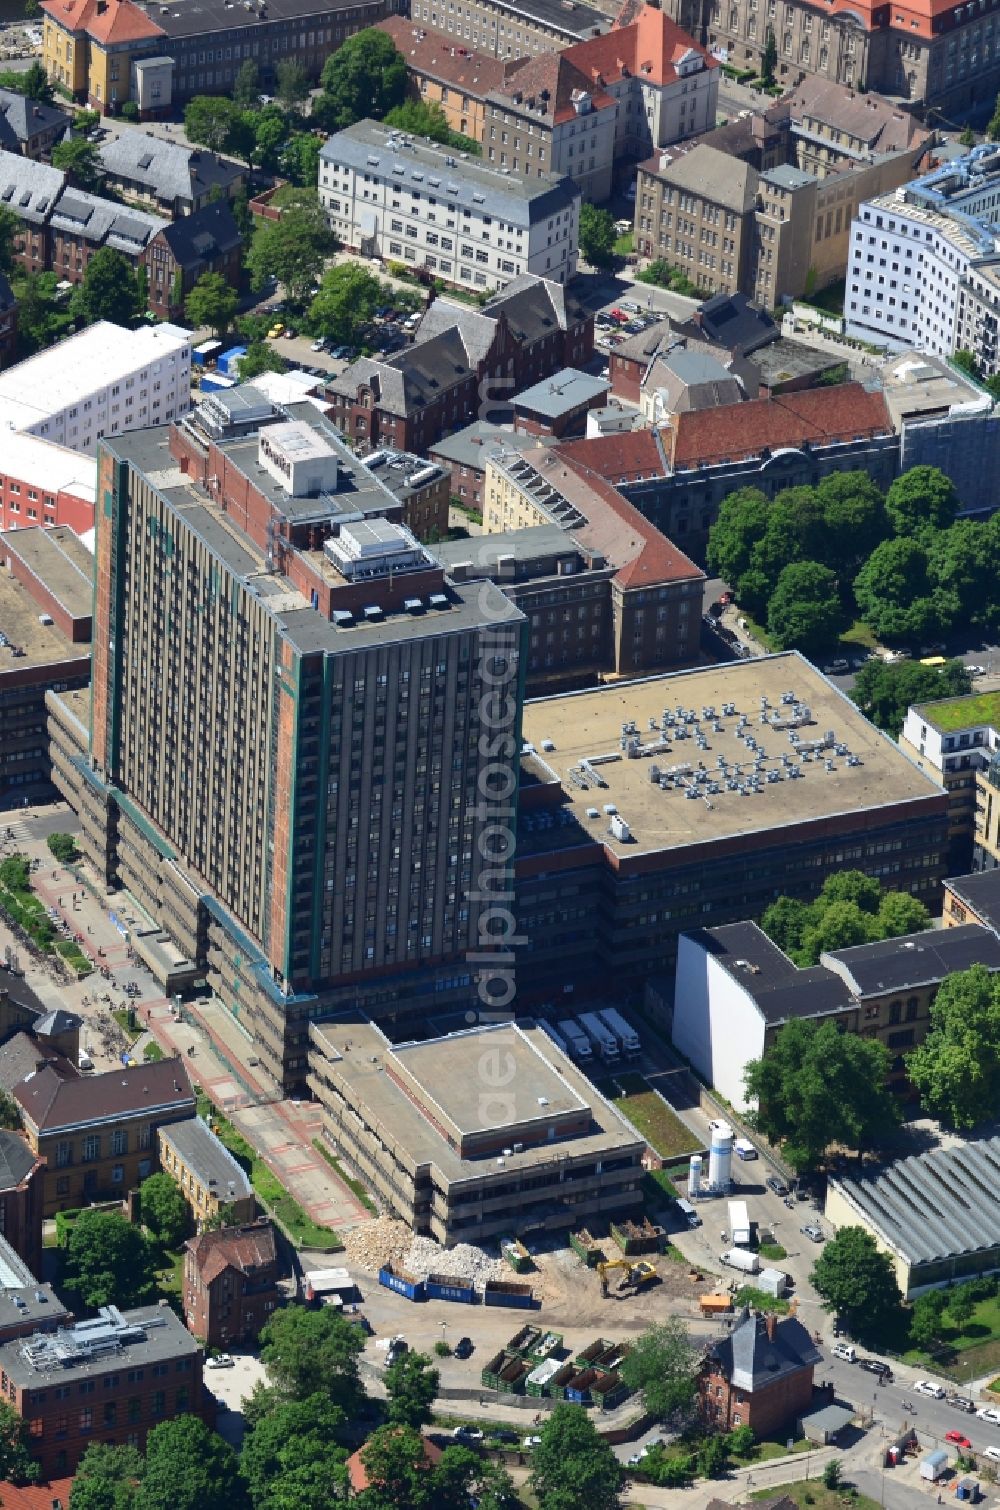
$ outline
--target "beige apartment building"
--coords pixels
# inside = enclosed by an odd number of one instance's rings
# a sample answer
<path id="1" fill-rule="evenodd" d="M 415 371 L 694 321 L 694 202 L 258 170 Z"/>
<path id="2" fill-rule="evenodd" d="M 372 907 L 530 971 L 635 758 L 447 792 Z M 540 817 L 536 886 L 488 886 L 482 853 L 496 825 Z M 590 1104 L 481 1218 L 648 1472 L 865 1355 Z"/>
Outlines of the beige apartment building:
<path id="1" fill-rule="evenodd" d="M 674 148 L 640 167 L 635 212 L 636 248 L 642 256 L 667 260 L 709 293 L 745 293 L 767 308 L 776 308 L 784 297 L 796 298 L 825 287 L 845 274 L 849 257 L 851 222 L 862 200 L 908 183 L 923 144 L 891 152 L 850 169 L 828 167 L 823 177 L 784 163 L 761 172 L 703 142 L 687 150 Z"/>
<path id="2" fill-rule="evenodd" d="M 309 1087 L 322 1105 L 326 1139 L 398 1218 L 447 1247 L 459 1242 L 484 1243 L 512 1230 L 559 1231 L 626 1215 L 640 1206 L 644 1141 L 539 1028 L 500 1023 L 424 1041 L 393 1045 L 372 1023 L 354 1015 L 311 1027 Z"/>

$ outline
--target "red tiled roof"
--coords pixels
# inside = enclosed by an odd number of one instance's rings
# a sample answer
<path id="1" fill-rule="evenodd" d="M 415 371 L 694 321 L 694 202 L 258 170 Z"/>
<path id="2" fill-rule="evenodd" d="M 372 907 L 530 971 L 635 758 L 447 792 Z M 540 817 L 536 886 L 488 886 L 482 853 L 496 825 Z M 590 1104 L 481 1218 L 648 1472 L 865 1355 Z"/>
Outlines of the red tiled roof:
<path id="1" fill-rule="evenodd" d="M 188 1241 L 185 1246 L 191 1252 L 203 1283 L 210 1284 L 227 1268 L 234 1268 L 241 1273 L 277 1265 L 277 1249 L 274 1230 L 270 1223 L 261 1222 L 249 1227 L 222 1229 L 204 1232 Z"/>
<path id="2" fill-rule="evenodd" d="M 654 430 L 644 429 L 636 431 L 609 434 L 591 439 L 567 442 L 558 449 L 561 457 L 614 485 L 668 474 L 665 458 Z"/>
<path id="3" fill-rule="evenodd" d="M 707 68 L 719 67 L 718 60 L 660 9 L 646 3 L 629 24 L 616 27 L 602 36 L 587 39 L 564 50 L 562 54 L 589 79 L 607 84 L 630 74 L 660 85 L 678 80 L 677 65 L 685 55 L 694 52 L 701 56 Z M 627 7 L 622 13 L 622 19 L 632 9 Z"/>
<path id="4" fill-rule="evenodd" d="M 0 1502 L 5 1510 L 52 1510 L 57 1503 L 64 1510 L 68 1510 L 73 1482 L 72 1476 L 24 1486 L 17 1486 L 8 1482 L 0 1482 Z"/>
<path id="5" fill-rule="evenodd" d="M 551 116 L 555 125 L 576 117 L 573 97 L 582 93 L 590 96 L 592 109 L 616 108 L 616 100 L 580 69 L 563 51 L 519 59 L 507 65 L 505 86 L 501 92 L 508 96 L 518 93 L 527 101 L 540 105 L 546 91 L 545 114 Z"/>
<path id="6" fill-rule="evenodd" d="M 70 31 L 85 31 L 90 38 L 102 44 L 138 41 L 165 36 L 165 31 L 131 0 L 88 0 L 43 0 L 42 9 L 57 24 Z"/>
<path id="7" fill-rule="evenodd" d="M 348 1458 L 346 1464 L 351 1488 L 354 1493 L 359 1493 L 368 1487 L 370 1482 L 362 1460 L 363 1446 Z M 422 1439 L 425 1465 L 433 1467 L 438 1463 L 442 1455 L 442 1449 L 426 1437 Z"/>
<path id="8" fill-rule="evenodd" d="M 504 85 L 505 62 L 465 46 L 450 35 L 430 27 L 416 25 L 412 20 L 402 16 L 392 16 L 378 23 L 376 28 L 389 36 L 413 72 L 456 87 L 477 98 Z"/>
<path id="9" fill-rule="evenodd" d="M 672 417 L 660 434 L 674 469 L 723 462 L 758 455 L 762 450 L 801 446 L 804 442 L 827 443 L 892 432 L 884 397 L 853 382 L 740 403 L 710 410 L 686 412 Z"/>

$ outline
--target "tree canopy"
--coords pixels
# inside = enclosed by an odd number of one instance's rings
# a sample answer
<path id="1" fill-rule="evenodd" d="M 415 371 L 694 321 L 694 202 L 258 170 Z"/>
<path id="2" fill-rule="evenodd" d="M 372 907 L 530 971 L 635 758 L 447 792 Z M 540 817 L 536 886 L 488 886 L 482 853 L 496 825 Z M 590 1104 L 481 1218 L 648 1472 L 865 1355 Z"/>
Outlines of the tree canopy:
<path id="1" fill-rule="evenodd" d="M 789 564 L 782 569 L 770 599 L 767 619 L 768 631 L 777 649 L 796 647 L 805 653 L 818 651 L 829 645 L 845 625 L 845 617 L 834 572 L 815 561 L 806 560 Z"/>
<path id="2" fill-rule="evenodd" d="M 155 1264 L 153 1251 L 145 1235 L 116 1211 L 85 1210 L 74 1222 L 67 1242 L 65 1286 L 76 1293 L 85 1306 L 94 1308 L 113 1303 L 125 1308 L 142 1303 L 152 1295 Z"/>
<path id="3" fill-rule="evenodd" d="M 883 892 L 879 882 L 859 871 L 845 871 L 828 876 L 814 902 L 806 903 L 796 898 L 781 897 L 765 911 L 761 920 L 763 931 L 801 967 L 817 964 L 821 953 L 921 930 L 930 927 L 930 916 L 923 904 L 907 893 Z"/>
<path id="4" fill-rule="evenodd" d="M 401 104 L 406 97 L 407 83 L 406 61 L 386 34 L 373 28 L 367 28 L 346 40 L 326 61 L 321 76 L 322 92 L 313 102 L 311 120 L 323 129 L 337 131 L 367 117 L 382 121 L 388 111 Z"/>
<path id="5" fill-rule="evenodd" d="M 557 1405 L 539 1432 L 541 1440 L 532 1452 L 530 1482 L 540 1510 L 579 1510 L 583 1505 L 589 1510 L 619 1510 L 625 1472 L 608 1444 L 598 1433 L 595 1425 L 582 1406 L 562 1402 Z"/>
<path id="6" fill-rule="evenodd" d="M 861 1227 L 843 1227 L 826 1243 L 812 1271 L 811 1282 L 828 1309 L 844 1319 L 854 1336 L 875 1336 L 898 1315 L 902 1299 L 890 1257 L 879 1251 L 873 1237 Z"/>
<path id="7" fill-rule="evenodd" d="M 579 248 L 582 255 L 590 265 L 601 267 L 610 266 L 613 260 L 616 237 L 614 218 L 609 210 L 597 207 L 588 201 L 584 201 L 581 206 L 579 220 Z"/>
<path id="8" fill-rule="evenodd" d="M 857 674 L 851 697 L 871 721 L 895 738 L 901 733 L 907 710 L 911 705 L 968 693 L 972 688 L 972 679 L 960 660 L 951 660 L 941 667 L 925 666 L 910 660 L 888 664 L 880 659 L 874 659 L 865 663 Z"/>
<path id="9" fill-rule="evenodd" d="M 782 1144 L 785 1157 L 799 1173 L 817 1168 L 829 1146 L 834 1142 L 859 1151 L 874 1146 L 899 1119 L 898 1106 L 885 1084 L 889 1063 L 888 1049 L 878 1041 L 839 1031 L 835 1022 L 793 1018 L 782 1027 L 764 1057 L 747 1063 L 744 1074 L 747 1098 L 757 1105 L 747 1118 L 769 1138 Z M 853 904 L 833 903 L 834 908 Z"/>
<path id="10" fill-rule="evenodd" d="M 184 1414 L 156 1425 L 147 1438 L 144 1469 L 135 1502 L 135 1510 L 235 1510 L 246 1510 L 246 1488 L 234 1449 L 194 1414 Z"/>
<path id="11" fill-rule="evenodd" d="M 18 301 L 18 320 L 17 325 L 18 353 L 21 357 L 31 355 L 54 344 L 72 328 L 73 316 L 66 302 L 62 301 L 57 292 L 57 275 L 52 272 L 41 272 L 28 275 L 16 281 L 15 290 Z M 0 222 L 0 246 L 3 240 L 2 220 Z"/>
<path id="12" fill-rule="evenodd" d="M 387 1415 L 390 1423 L 417 1428 L 429 1423 L 432 1418 L 432 1406 L 437 1393 L 440 1378 L 439 1371 L 432 1366 L 429 1356 L 407 1349 L 385 1371 L 383 1377 L 389 1400 Z"/>
<path id="13" fill-rule="evenodd" d="M 337 344 L 353 343 L 360 328 L 370 322 L 376 309 L 391 300 L 390 288 L 358 262 L 349 261 L 329 268 L 323 275 L 318 292 L 312 301 L 309 311 L 310 328 Z"/>
<path id="14" fill-rule="evenodd" d="M 74 312 L 88 324 L 104 320 L 126 327 L 130 326 L 139 318 L 144 306 L 135 269 L 126 257 L 115 249 L 106 246 L 99 249 L 90 260 L 84 272 L 82 283 L 77 286 L 72 297 L 71 306 Z"/>
<path id="15" fill-rule="evenodd" d="M 29 1449 L 30 1440 L 28 1420 L 24 1418 L 6 1401 L 0 1401 L 0 1480 L 18 1482 L 35 1482 L 40 1476 L 40 1470 Z"/>
<path id="16" fill-rule="evenodd" d="M 907 1075 L 920 1094 L 923 1111 L 952 1127 L 966 1132 L 982 1122 L 993 1120 L 1000 1111 L 1000 980 L 982 965 L 975 965 L 969 969 L 953 973 L 944 980 L 930 1008 L 930 1030 L 923 1042 L 907 1056 Z"/>
<path id="17" fill-rule="evenodd" d="M 324 261 L 335 245 L 323 210 L 314 194 L 303 191 L 296 201 L 283 207 L 280 219 L 259 223 L 245 261 L 254 289 L 260 289 L 269 277 L 275 277 L 283 286 L 293 303 L 303 302 L 322 271 Z"/>
<path id="18" fill-rule="evenodd" d="M 361 1457 L 370 1485 L 352 1500 L 359 1510 L 466 1510 L 474 1503 L 482 1510 L 513 1510 L 517 1503 L 509 1475 L 502 1467 L 459 1445 L 448 1446 L 434 1466 L 425 1457 L 423 1438 L 415 1428 L 388 1424 L 374 1432 L 361 1450 Z"/>
<path id="19" fill-rule="evenodd" d="M 102 175 L 100 159 L 96 145 L 79 136 L 72 136 L 53 146 L 51 154 L 52 166 L 68 174 L 73 184 L 87 192 L 98 188 Z"/>
<path id="20" fill-rule="evenodd" d="M 249 344 L 244 355 L 239 360 L 239 374 L 241 382 L 250 382 L 255 377 L 265 372 L 275 372 L 280 373 L 286 371 L 286 364 L 279 354 L 272 349 L 265 341 L 256 341 Z"/>
<path id="21" fill-rule="evenodd" d="M 290 1399 L 302 1400 L 319 1393 L 348 1414 L 356 1410 L 363 1397 L 358 1368 L 358 1358 L 364 1347 L 364 1338 L 359 1328 L 338 1312 L 327 1308 L 314 1311 L 299 1305 L 290 1305 L 276 1312 L 261 1333 L 261 1357 L 279 1391 Z"/>
<path id="22" fill-rule="evenodd" d="M 323 1393 L 300 1400 L 277 1401 L 258 1419 L 245 1438 L 241 1456 L 241 1468 L 255 1510 L 329 1510 L 347 1496 L 346 1449 L 339 1445 L 335 1435 L 344 1422 L 344 1415 Z"/>
<path id="23" fill-rule="evenodd" d="M 920 465 L 911 468 L 892 483 L 887 492 L 885 502 L 886 514 L 891 528 L 897 536 L 912 536 L 927 528 L 935 530 L 945 529 L 954 522 L 959 503 L 957 492 L 953 483 L 943 472 L 932 466 Z"/>
<path id="24" fill-rule="evenodd" d="M 196 281 L 185 299 L 185 316 L 195 328 L 209 328 L 219 338 L 229 327 L 238 306 L 238 295 L 221 273 L 206 271 Z"/>
<path id="25" fill-rule="evenodd" d="M 632 1390 L 642 1393 L 646 1409 L 661 1421 L 675 1420 L 688 1412 L 697 1395 L 698 1355 L 693 1347 L 681 1318 L 671 1315 L 662 1324 L 652 1327 L 640 1335 L 623 1361 L 621 1367 L 622 1377 Z"/>
<path id="26" fill-rule="evenodd" d="M 76 1470 L 70 1493 L 70 1510 L 133 1510 L 136 1492 L 144 1467 L 142 1454 L 133 1446 L 90 1442 Z"/>
<path id="27" fill-rule="evenodd" d="M 170 1175 L 162 1171 L 149 1176 L 140 1186 L 141 1219 L 163 1248 L 177 1248 L 185 1236 L 190 1225 L 190 1211 L 180 1188 Z"/>
<path id="28" fill-rule="evenodd" d="M 435 102 L 413 99 L 408 99 L 387 112 L 385 119 L 386 124 L 398 130 L 429 138 L 441 144 L 450 146 L 456 151 L 469 153 L 474 156 L 481 156 L 482 149 L 477 141 L 451 129 L 442 106 Z"/>

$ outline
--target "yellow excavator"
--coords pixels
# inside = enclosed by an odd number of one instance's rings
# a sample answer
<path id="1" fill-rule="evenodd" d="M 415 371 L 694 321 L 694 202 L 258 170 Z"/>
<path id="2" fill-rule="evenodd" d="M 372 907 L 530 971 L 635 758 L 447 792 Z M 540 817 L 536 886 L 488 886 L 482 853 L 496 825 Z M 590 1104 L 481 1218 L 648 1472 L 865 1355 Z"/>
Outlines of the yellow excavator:
<path id="1" fill-rule="evenodd" d="M 623 1294 L 630 1292 L 634 1293 L 655 1279 L 657 1272 L 655 1265 L 647 1260 L 632 1261 L 624 1258 L 598 1263 L 597 1270 L 600 1281 L 602 1298 L 607 1298 L 609 1293 L 608 1274 L 615 1270 L 622 1269 L 626 1271 L 619 1282 L 616 1293 Z"/>

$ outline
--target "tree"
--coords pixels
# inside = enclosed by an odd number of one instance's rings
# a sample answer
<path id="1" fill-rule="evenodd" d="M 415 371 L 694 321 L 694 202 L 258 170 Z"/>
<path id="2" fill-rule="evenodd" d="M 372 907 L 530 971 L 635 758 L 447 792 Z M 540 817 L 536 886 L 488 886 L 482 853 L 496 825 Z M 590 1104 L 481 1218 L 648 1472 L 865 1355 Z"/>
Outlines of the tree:
<path id="1" fill-rule="evenodd" d="M 785 953 L 792 955 L 800 947 L 803 934 L 811 919 L 811 909 L 809 904 L 788 896 L 782 896 L 766 910 L 761 919 L 761 928 Z"/>
<path id="2" fill-rule="evenodd" d="M 278 101 L 287 112 L 295 111 L 308 97 L 310 86 L 308 74 L 302 64 L 296 58 L 288 58 L 278 62 L 276 69 L 276 83 L 275 94 Z"/>
<path id="3" fill-rule="evenodd" d="M 135 1510 L 236 1510 L 245 1510 L 246 1488 L 240 1473 L 238 1457 L 232 1447 L 193 1414 L 185 1414 L 157 1425 L 149 1434 L 146 1446 L 144 1473 L 135 1499 Z"/>
<path id="4" fill-rule="evenodd" d="M 753 1449 L 755 1440 L 753 1428 L 748 1425 L 741 1425 L 729 1433 L 727 1444 L 728 1451 L 736 1456 L 745 1457 L 749 1456 Z"/>
<path id="5" fill-rule="evenodd" d="M 290 138 L 286 116 L 278 105 L 270 104 L 261 109 L 244 112 L 243 119 L 247 128 L 247 139 L 244 144 L 248 159 L 254 165 L 270 171 L 276 170 L 281 153 Z M 317 178 L 313 177 L 311 187 L 315 188 Z"/>
<path id="6" fill-rule="evenodd" d="M 835 1022 L 794 1019 L 782 1026 L 765 1057 L 748 1062 L 744 1074 L 747 1097 L 758 1105 L 749 1120 L 768 1137 L 783 1144 L 785 1157 L 800 1173 L 815 1168 L 832 1142 L 860 1150 L 871 1146 L 899 1120 L 898 1107 L 885 1085 L 889 1053 L 881 1043 L 838 1031 Z M 834 902 L 830 910 L 853 905 Z"/>
<path id="7" fill-rule="evenodd" d="M 19 1131 L 23 1125 L 20 1107 L 14 1097 L 5 1091 L 0 1091 L 0 1128 L 11 1131 Z"/>
<path id="8" fill-rule="evenodd" d="M 73 184 L 86 191 L 97 189 L 102 176 L 100 159 L 97 148 L 92 142 L 80 137 L 72 136 L 54 145 L 51 152 L 52 166 L 67 174 Z"/>
<path id="9" fill-rule="evenodd" d="M 994 570 L 995 544 L 992 531 L 986 523 L 970 520 L 958 520 L 948 528 L 937 532 L 924 540 L 928 557 L 928 578 L 935 597 L 942 600 L 942 616 L 950 623 L 968 622 L 989 623 L 995 611 Z"/>
<path id="10" fill-rule="evenodd" d="M 15 243 L 21 229 L 21 223 L 13 211 L 5 205 L 0 207 L 0 272 L 9 277 L 14 273 L 15 262 Z"/>
<path id="11" fill-rule="evenodd" d="M 390 1423 L 417 1428 L 429 1423 L 432 1418 L 432 1406 L 437 1394 L 440 1377 L 438 1370 L 432 1366 L 428 1356 L 412 1351 L 407 1351 L 385 1370 L 383 1377 L 389 1400 L 387 1415 Z"/>
<path id="12" fill-rule="evenodd" d="M 71 129 L 74 133 L 84 135 L 100 125 L 102 115 L 96 110 L 85 109 L 77 112 L 71 123 Z"/>
<path id="13" fill-rule="evenodd" d="M 976 143 L 976 138 L 974 130 L 970 126 L 966 126 L 960 134 L 958 139 L 960 144 L 965 147 L 973 147 Z"/>
<path id="14" fill-rule="evenodd" d="M 283 284 L 292 303 L 303 303 L 320 274 L 326 257 L 335 244 L 317 197 L 303 191 L 300 198 L 284 208 L 280 220 L 262 222 L 256 229 L 246 261 L 253 287 L 259 290 L 271 276 Z"/>
<path id="15" fill-rule="evenodd" d="M 920 1094 L 924 1112 L 963 1132 L 995 1117 L 1000 1109 L 1000 982 L 981 964 L 952 974 L 942 984 L 930 1008 L 930 1030 L 923 1042 L 907 1058 L 907 1074 Z"/>
<path id="16" fill-rule="evenodd" d="M 822 1473 L 823 1484 L 826 1489 L 833 1491 L 838 1488 L 842 1480 L 842 1470 L 840 1460 L 832 1459 L 825 1464 Z"/>
<path id="17" fill-rule="evenodd" d="M 850 902 L 855 904 L 864 912 L 874 916 L 879 911 L 883 898 L 882 886 L 877 879 L 857 870 L 838 872 L 826 878 L 820 892 L 820 903 Z"/>
<path id="18" fill-rule="evenodd" d="M 33 1482 L 39 1478 L 40 1470 L 29 1450 L 29 1424 L 5 1401 L 0 1401 L 0 1481 Z"/>
<path id="19" fill-rule="evenodd" d="M 55 272 L 34 273 L 18 281 L 15 289 L 18 299 L 18 354 L 26 357 L 52 345 L 68 332 L 74 319 L 57 294 L 57 278 Z"/>
<path id="20" fill-rule="evenodd" d="M 126 1308 L 147 1300 L 153 1290 L 154 1260 L 150 1244 L 139 1228 L 132 1225 L 117 1211 L 85 1210 L 72 1226 L 66 1249 L 66 1287 L 75 1291 L 85 1306 L 95 1308 L 112 1303 Z"/>
<path id="21" fill-rule="evenodd" d="M 765 43 L 761 60 L 761 82 L 765 88 L 772 88 L 775 82 L 775 69 L 778 59 L 778 52 L 774 28 L 768 25 L 766 32 Z"/>
<path id="22" fill-rule="evenodd" d="M 880 904 L 878 914 L 879 933 L 882 938 L 897 937 L 925 930 L 931 926 L 931 917 L 925 905 L 910 894 L 897 892 L 887 894 Z"/>
<path id="23" fill-rule="evenodd" d="M 280 373 L 286 371 L 286 362 L 265 342 L 254 342 L 249 345 L 244 356 L 239 359 L 239 373 L 240 381 L 245 383 L 266 372 L 275 372 Z"/>
<path id="24" fill-rule="evenodd" d="M 140 1190 L 141 1213 L 143 1222 L 163 1248 L 176 1249 L 184 1238 L 190 1225 L 190 1215 L 188 1206 L 178 1185 L 167 1173 L 161 1171 L 150 1176 L 141 1183 Z"/>
<path id="25" fill-rule="evenodd" d="M 861 1227 L 843 1227 L 827 1243 L 812 1270 L 811 1283 L 824 1302 L 826 1309 L 843 1318 L 852 1334 L 859 1336 L 875 1335 L 898 1315 L 902 1298 L 897 1284 L 891 1258 L 877 1249 L 874 1238 Z"/>
<path id="26" fill-rule="evenodd" d="M 228 329 L 238 306 L 238 296 L 221 273 L 205 272 L 198 279 L 188 294 L 185 303 L 186 318 L 196 328 L 208 327 L 218 338 Z"/>
<path id="27" fill-rule="evenodd" d="M 854 593 L 858 608 L 865 622 L 880 639 L 914 641 L 940 628 L 940 611 L 931 596 L 932 588 L 928 574 L 928 554 L 923 543 L 911 538 L 896 538 L 885 541 L 876 548 L 854 581 Z"/>
<path id="28" fill-rule="evenodd" d="M 593 1422 L 581 1406 L 564 1402 L 557 1405 L 539 1433 L 541 1439 L 533 1452 L 529 1482 L 541 1510 L 578 1510 L 583 1505 L 589 1510 L 620 1510 L 624 1473 L 609 1444 L 600 1437 Z"/>
<path id="29" fill-rule="evenodd" d="M 311 132 L 299 132 L 291 134 L 282 151 L 280 160 L 282 172 L 296 185 L 302 187 L 312 187 L 317 183 L 319 159 L 321 144 L 318 138 Z"/>
<path id="30" fill-rule="evenodd" d="M 24 893 L 30 891 L 30 867 L 26 856 L 19 854 L 14 854 L 0 862 L 0 885 L 11 891 Z"/>
<path id="31" fill-rule="evenodd" d="M 406 61 L 386 34 L 370 27 L 350 37 L 326 60 L 321 77 L 322 93 L 313 103 L 312 117 L 321 128 L 332 131 L 340 130 L 366 117 L 381 120 L 393 107 L 403 103 L 407 89 Z"/>
<path id="32" fill-rule="evenodd" d="M 729 493 L 722 501 L 716 521 L 710 529 L 707 551 L 709 569 L 734 588 L 750 567 L 753 548 L 766 532 L 769 507 L 769 501 L 763 492 L 756 488 L 746 487 Z"/>
<path id="33" fill-rule="evenodd" d="M 228 1203 L 218 1207 L 215 1213 L 206 1220 L 203 1225 L 203 1230 L 208 1231 L 222 1230 L 227 1227 L 237 1225 L 235 1205 Z"/>
<path id="34" fill-rule="evenodd" d="M 141 118 L 139 106 L 135 100 L 127 100 L 122 103 L 119 113 L 122 119 L 134 124 L 138 124 Z"/>
<path id="35" fill-rule="evenodd" d="M 698 1357 L 691 1343 L 681 1317 L 670 1316 L 662 1323 L 642 1333 L 621 1363 L 622 1377 L 633 1391 L 642 1391 L 646 1410 L 658 1419 L 666 1421 L 680 1418 L 689 1411 L 697 1395 Z"/>
<path id="36" fill-rule="evenodd" d="M 232 101 L 242 110 L 258 107 L 260 101 L 260 90 L 259 69 L 257 63 L 251 59 L 245 59 L 237 73 L 232 90 Z"/>
<path id="37" fill-rule="evenodd" d="M 590 264 L 600 267 L 610 266 L 613 260 L 616 235 L 614 218 L 610 210 L 597 208 L 587 200 L 581 204 L 579 219 L 579 246 L 581 254 Z"/>
<path id="38" fill-rule="evenodd" d="M 55 832 L 47 836 L 46 845 L 55 858 L 62 864 L 69 864 L 79 857 L 79 853 L 75 840 L 72 835 L 61 832 Z"/>
<path id="39" fill-rule="evenodd" d="M 261 1357 L 277 1387 L 287 1397 L 299 1400 L 321 1393 L 348 1414 L 356 1410 L 364 1397 L 359 1378 L 357 1359 L 365 1347 L 361 1330 L 336 1311 L 325 1308 L 317 1312 L 292 1304 L 275 1313 L 261 1333 Z"/>
<path id="40" fill-rule="evenodd" d="M 727 1458 L 727 1447 L 726 1440 L 722 1435 L 714 1434 L 706 1437 L 699 1444 L 696 1455 L 697 1466 L 699 1474 L 706 1478 L 715 1478 L 721 1476 L 726 1466 Z"/>
<path id="41" fill-rule="evenodd" d="M 901 732 L 908 707 L 922 702 L 966 694 L 972 690 L 971 678 L 961 661 L 953 660 L 940 667 L 925 667 L 916 662 L 906 661 L 890 665 L 877 658 L 864 664 L 856 678 L 852 698 L 869 719 L 896 739 Z"/>
<path id="42" fill-rule="evenodd" d="M 92 1442 L 88 1446 L 76 1470 L 70 1493 L 70 1510 L 133 1510 L 137 1488 L 142 1476 L 144 1463 L 141 1453 L 135 1447 Z"/>
<path id="43" fill-rule="evenodd" d="M 959 349 L 954 352 L 951 358 L 953 364 L 969 376 L 974 378 L 978 377 L 978 364 L 972 351 L 965 349 Z"/>
<path id="44" fill-rule="evenodd" d="M 321 1393 L 300 1401 L 281 1401 L 258 1419 L 245 1439 L 241 1455 L 241 1471 L 247 1483 L 254 1510 L 328 1510 L 347 1496 L 346 1450 L 339 1446 L 335 1435 L 344 1423 L 344 1415 Z"/>
<path id="45" fill-rule="evenodd" d="M 314 297 L 309 310 L 310 328 L 337 344 L 353 343 L 358 328 L 369 323 L 376 309 L 387 302 L 389 295 L 388 287 L 362 265 L 352 261 L 331 267 L 323 275 L 318 294 Z"/>
<path id="46" fill-rule="evenodd" d="M 246 123 L 242 109 L 233 99 L 223 96 L 195 96 L 186 105 L 184 115 L 184 130 L 189 141 L 215 152 L 230 150 L 242 157 L 245 153 L 236 150 L 235 144 L 245 147 Z"/>
<path id="47" fill-rule="evenodd" d="M 948 1313 L 952 1321 L 960 1328 L 964 1327 L 974 1313 L 977 1302 L 976 1297 L 970 1284 L 963 1284 L 950 1291 L 948 1295 L 947 1306 Z"/>
<path id="48" fill-rule="evenodd" d="M 361 1450 L 361 1460 L 371 1487 L 356 1498 L 355 1504 L 365 1510 L 431 1510 L 432 1505 L 440 1510 L 434 1497 L 432 1480 L 425 1457 L 422 1437 L 416 1429 L 396 1426 L 385 1426 L 375 1431 Z"/>
<path id="49" fill-rule="evenodd" d="M 920 1296 L 914 1301 L 910 1318 L 910 1338 L 913 1345 L 923 1348 L 928 1347 L 939 1340 L 943 1328 L 944 1316 L 947 1306 L 947 1298 L 941 1290 L 932 1290 Z"/>
<path id="50" fill-rule="evenodd" d="M 21 76 L 21 83 L 20 92 L 28 98 L 40 103 L 51 104 L 54 99 L 54 89 L 49 79 L 45 68 L 41 63 L 36 61 Z"/>
<path id="51" fill-rule="evenodd" d="M 822 515 L 823 531 L 823 547 L 819 558 L 839 575 L 853 578 L 875 548 L 887 536 L 888 530 L 883 494 L 866 472 L 833 473 L 821 481 L 814 492 Z"/>
<path id="52" fill-rule="evenodd" d="M 92 257 L 85 270 L 82 283 L 77 287 L 73 296 L 73 309 L 88 325 L 103 319 L 122 326 L 131 326 L 142 312 L 135 270 L 123 254 L 110 247 L 102 247 Z"/>
<path id="53" fill-rule="evenodd" d="M 844 623 L 844 613 L 839 594 L 835 574 L 827 567 L 815 561 L 798 561 L 785 566 L 781 572 L 770 601 L 768 616 L 768 630 L 778 649 L 796 648 L 807 654 L 823 649 L 835 640 Z"/>
<path id="54" fill-rule="evenodd" d="M 892 483 L 886 495 L 885 506 L 889 524 L 897 536 L 911 536 L 926 528 L 943 529 L 953 523 L 959 504 L 958 495 L 953 483 L 940 469 L 925 465 L 910 468 Z"/>
<path id="55" fill-rule="evenodd" d="M 386 113 L 385 120 L 386 124 L 398 130 L 429 138 L 434 141 L 477 156 L 481 155 L 481 145 L 473 139 L 451 129 L 445 112 L 439 104 L 418 99 L 407 99 Z"/>

